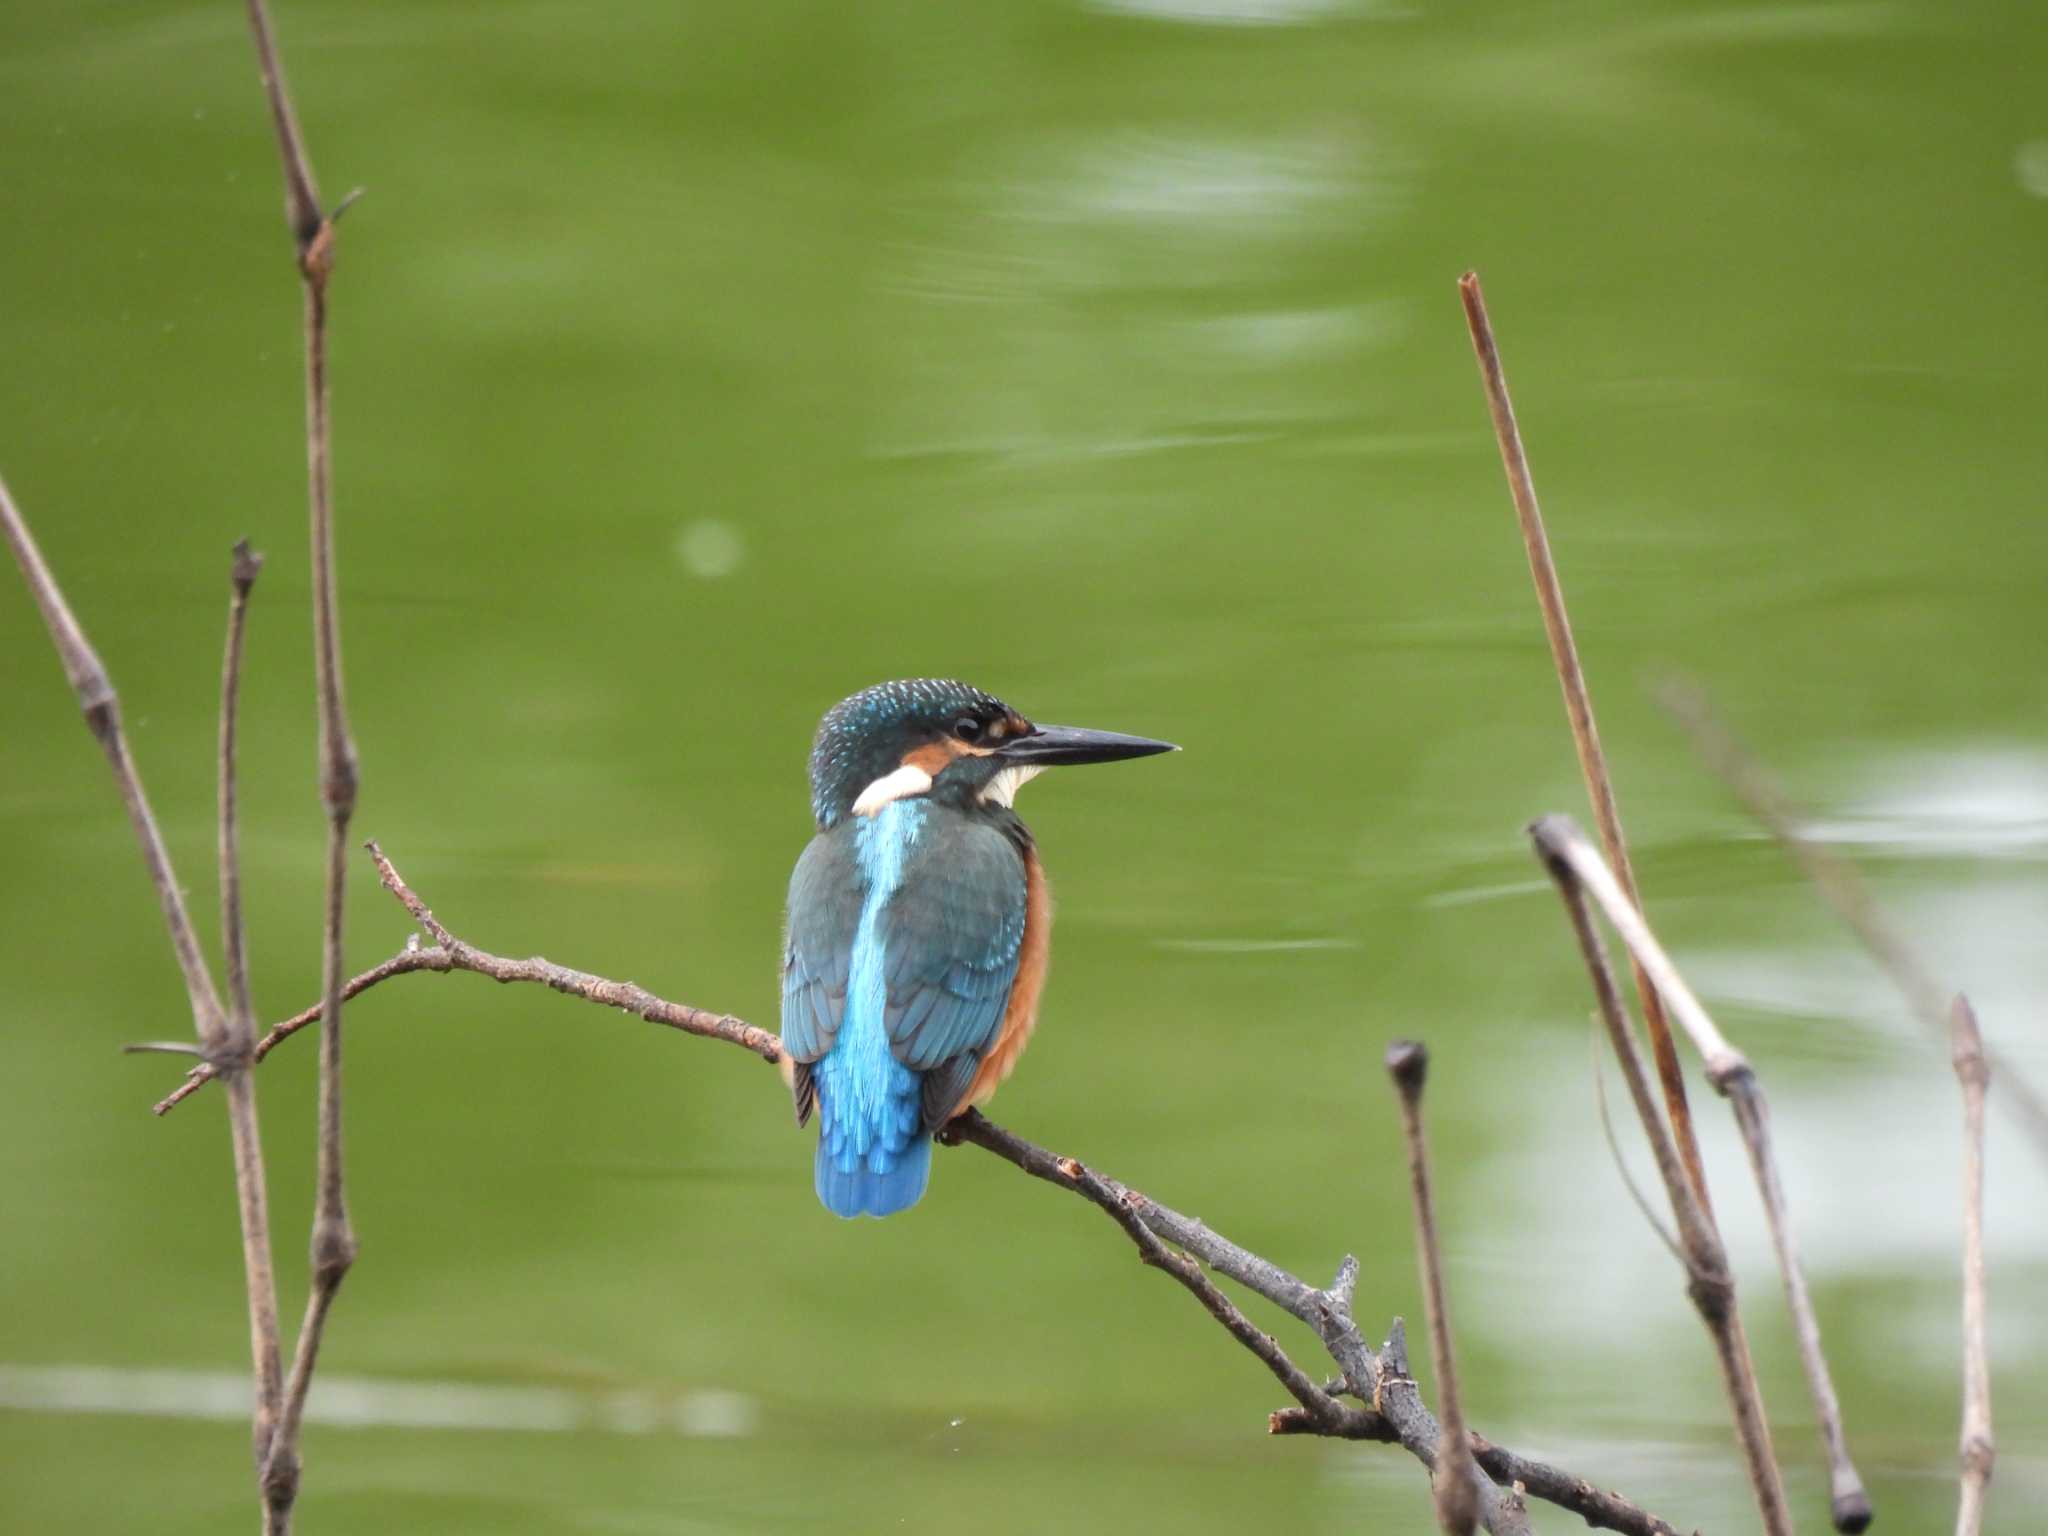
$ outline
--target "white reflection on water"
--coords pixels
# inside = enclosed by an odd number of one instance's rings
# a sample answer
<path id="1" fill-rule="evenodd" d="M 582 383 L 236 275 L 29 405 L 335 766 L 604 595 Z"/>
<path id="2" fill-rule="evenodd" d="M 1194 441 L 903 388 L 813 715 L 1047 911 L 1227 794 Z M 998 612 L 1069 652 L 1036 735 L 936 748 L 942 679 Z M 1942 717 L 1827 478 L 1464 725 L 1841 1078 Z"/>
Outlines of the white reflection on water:
<path id="1" fill-rule="evenodd" d="M 2019 184 L 2024 191 L 2037 198 L 2048 198 L 2048 139 L 2035 139 L 2021 144 L 2014 154 L 2014 171 Z"/>
<path id="2" fill-rule="evenodd" d="M 667 1433 L 704 1438 L 729 1438 L 754 1434 L 760 1414 L 755 1400 L 743 1394 L 709 1389 L 668 1396 L 638 1391 L 586 1392 L 551 1386 L 488 1385 L 328 1375 L 316 1379 L 306 1405 L 307 1421 L 349 1427 L 520 1432 L 599 1431 L 632 1435 Z M 248 1373 L 78 1365 L 0 1367 L 0 1410 L 235 1421 L 249 1417 L 251 1388 Z"/>
<path id="3" fill-rule="evenodd" d="M 741 534 L 732 524 L 716 519 L 698 519 L 687 524 L 677 532 L 673 547 L 677 559 L 691 575 L 708 580 L 715 580 L 733 574 L 745 560 L 745 544 Z"/>
<path id="4" fill-rule="evenodd" d="M 2029 857 L 2048 855 L 2048 759 L 2033 751 L 1988 747 L 1896 757 L 1868 778 L 1871 786 L 1839 813 L 1807 823 L 1803 831 L 1816 840 L 1914 856 Z"/>
<path id="5" fill-rule="evenodd" d="M 2000 877 L 1901 894 L 1882 888 L 1878 897 L 1892 926 L 1908 937 L 1931 976 L 1969 994 L 1992 1047 L 2037 1084 L 2048 1086 L 2048 1033 L 2042 1026 L 2048 993 L 2048 882 L 2000 863 Z M 1890 1059 L 1926 1052 L 1945 1060 L 1887 979 L 1844 932 L 1838 942 L 1818 942 L 1809 947 L 1773 946 L 1724 948 L 1677 958 L 1710 1007 L 1733 1005 L 1789 1021 L 1818 1020 L 1820 1028 L 1778 1030 L 1745 1044 L 1753 1056 L 1780 1053 L 1795 1058 L 1874 1054 Z"/>
<path id="6" fill-rule="evenodd" d="M 1055 180 L 1019 183 L 1015 189 L 1017 211 L 1023 216 L 1063 221 L 1114 221 L 1239 226 L 1305 217 L 1342 195 L 1351 179 L 1338 145 L 1309 139 L 1222 139 L 1130 132 L 1082 150 Z"/>
<path id="7" fill-rule="evenodd" d="M 1280 26 L 1313 23 L 1362 10 L 1359 0 L 1092 0 L 1092 8 L 1106 12 L 1201 25 L 1224 26 Z"/>
<path id="8" fill-rule="evenodd" d="M 1082 135 L 1068 129 L 1010 134 L 918 192 L 920 234 L 890 247 L 875 283 L 874 354 L 884 379 L 868 452 L 879 460 L 964 456 L 1007 470 L 1242 447 L 1333 424 L 1355 408 L 1361 359 L 1398 342 L 1412 321 L 1403 303 L 1386 299 L 1274 304 L 1272 294 L 1317 265 L 1333 240 L 1369 239 L 1407 201 L 1407 161 L 1348 120 L 1313 132 L 1224 134 L 1205 124 Z"/>
<path id="9" fill-rule="evenodd" d="M 1511 1282 L 1527 1287 L 1511 1305 L 1495 1305 L 1489 1321 L 1507 1336 L 1537 1317 L 1563 1348 L 1598 1358 L 1622 1358 L 1695 1327 L 1673 1260 L 1627 1199 L 1598 1129 L 1585 1053 L 1573 1049 L 1552 1062 L 1530 1064 L 1514 1100 L 1523 1136 L 1458 1180 L 1466 1210 L 1456 1220 L 1447 1253 L 1481 1295 Z M 1959 1263 L 1960 1101 L 1946 1063 L 1929 1050 L 1923 1060 L 1900 1059 L 1883 1073 L 1843 1072 L 1819 1078 L 1777 1072 L 1760 1056 L 1784 1181 L 1807 1274 L 1818 1284 L 1947 1278 Z M 1987 1138 L 1986 1224 L 1994 1294 L 2025 1295 L 2029 1273 L 2048 1261 L 2048 1220 L 2044 1220 L 2033 1152 L 2020 1132 L 1993 1116 Z M 1732 1117 L 1709 1089 L 1695 1084 L 1696 1118 L 1720 1217 L 1743 1293 L 1774 1313 L 1782 1308 L 1768 1233 Z M 2006 1370 L 2048 1352 L 2048 1330 L 2000 1315 L 1999 1346 Z M 1608 1101 L 1639 1186 L 1658 1188 L 1613 1076 Z M 1720 1410 L 1704 1376 L 1683 1404 L 1665 1404 L 1665 1411 L 1714 1417 Z M 1944 1343 L 1946 1368 L 1954 1369 L 1954 1310 L 1944 1305 L 1936 1336 Z"/>
<path id="10" fill-rule="evenodd" d="M 1019 137 L 953 189 L 971 218 L 995 221 L 994 237 L 1011 246 L 1042 292 L 1201 290 L 1241 282 L 1269 292 L 1289 276 L 1294 255 L 1326 249 L 1328 240 L 1382 227 L 1406 204 L 1407 168 L 1403 158 L 1352 125 L 1311 133 L 1220 136 L 1204 129 L 1125 131 L 1081 138 L 1063 132 Z"/>

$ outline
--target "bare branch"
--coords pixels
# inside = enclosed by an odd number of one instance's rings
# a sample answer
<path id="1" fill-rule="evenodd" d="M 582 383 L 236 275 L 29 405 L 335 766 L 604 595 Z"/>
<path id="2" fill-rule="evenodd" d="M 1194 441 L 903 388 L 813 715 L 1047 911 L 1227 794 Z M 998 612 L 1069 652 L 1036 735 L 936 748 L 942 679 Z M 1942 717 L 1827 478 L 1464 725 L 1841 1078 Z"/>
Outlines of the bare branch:
<path id="1" fill-rule="evenodd" d="M 422 947 L 414 944 L 377 966 L 350 979 L 343 991 L 344 1000 L 352 998 L 389 977 L 417 970 L 445 971 L 456 968 L 452 957 L 442 949 Z M 254 1046 L 253 1060 L 260 1063 L 278 1043 L 321 1019 L 323 1004 L 317 1003 L 272 1027 Z M 209 1061 L 192 1069 L 179 1087 L 153 1106 L 154 1113 L 162 1116 L 220 1074 Z"/>
<path id="2" fill-rule="evenodd" d="M 356 801 L 359 771 L 345 705 L 335 561 L 327 352 L 327 288 L 334 264 L 335 223 L 323 212 L 264 0 L 248 0 L 248 16 L 278 143 L 285 190 L 285 211 L 304 287 L 307 445 L 317 697 L 319 708 L 319 791 L 328 822 L 324 891 L 323 989 L 315 1214 L 311 1243 L 312 1289 L 263 1477 L 275 1529 L 287 1529 L 299 1482 L 299 1440 L 304 1407 L 329 1310 L 359 1247 L 347 1209 L 343 1151 L 342 1008 L 346 979 L 343 948 L 348 826 Z"/>
<path id="3" fill-rule="evenodd" d="M 1950 1000 L 1906 937 L 1888 921 L 1855 866 L 1801 832 L 1800 817 L 1780 786 L 1713 711 L 1699 687 L 1674 679 L 1661 685 L 1658 696 L 1710 767 L 1790 856 L 1892 980 L 1934 1042 L 1946 1044 L 1950 1037 Z M 1987 1069 L 2001 1078 L 2001 1102 L 2009 1105 L 2044 1161 L 2048 1161 L 2048 1104 L 1994 1052 L 1985 1047 Z"/>
<path id="4" fill-rule="evenodd" d="M 1830 1466 L 1831 1516 L 1837 1531 L 1862 1532 L 1873 1519 L 1868 1497 L 1848 1451 L 1839 1402 L 1821 1346 L 1819 1327 L 1803 1272 L 1771 1141 L 1768 1102 L 1752 1065 L 1722 1035 L 1614 876 L 1567 818 L 1546 818 L 1535 830 L 1547 860 L 1561 860 L 1598 903 L 1701 1054 L 1710 1081 L 1731 1103 L 1767 1216 L 1808 1383 Z"/>
<path id="5" fill-rule="evenodd" d="M 534 983 L 686 1033 L 736 1044 L 774 1065 L 782 1061 L 780 1038 L 739 1019 L 668 1001 L 633 983 L 614 981 L 557 964 L 542 957 L 510 958 L 479 950 L 443 927 L 373 841 L 366 845 L 384 886 L 437 942 L 429 947 L 413 943 L 383 963 L 348 980 L 342 994 L 349 999 L 390 978 L 418 971 L 469 971 L 505 983 Z M 324 1005 L 316 1004 L 273 1026 L 253 1052 L 259 1063 L 283 1040 L 321 1019 Z M 218 1075 L 209 1063 L 189 1071 L 186 1081 L 153 1108 L 161 1116 Z"/>
<path id="6" fill-rule="evenodd" d="M 1385 1349 L 1376 1352 L 1364 1341 L 1351 1312 L 1360 1266 L 1347 1256 L 1329 1289 L 1319 1289 L 1210 1228 L 1073 1159 L 1059 1156 L 970 1111 L 946 1126 L 941 1141 L 976 1145 L 1036 1178 L 1081 1196 L 1109 1214 L 1152 1264 L 1155 1252 L 1133 1226 L 1165 1245 L 1160 1264 L 1287 1387 L 1297 1406 L 1272 1414 L 1268 1426 L 1275 1434 L 1312 1434 L 1401 1445 L 1426 1466 L 1434 1467 L 1442 1431 L 1409 1377 L 1398 1321 Z M 660 998 L 635 984 L 610 980 L 535 957 L 514 960 L 479 950 L 448 929 L 373 842 L 369 847 L 384 886 L 437 942 L 431 946 L 413 945 L 350 983 L 351 995 L 393 977 L 424 971 L 469 971 L 501 982 L 535 984 L 695 1036 L 735 1045 L 773 1065 L 784 1060 L 779 1037 L 739 1019 Z M 1473 1437 L 1479 1462 L 1488 1474 L 1488 1530 L 1511 1536 L 1528 1529 L 1518 1487 L 1578 1514 L 1591 1526 L 1642 1536 L 1678 1536 L 1673 1526 L 1568 1471 L 1524 1458 Z M 1317 1385 L 1187 1261 L 1194 1260 L 1280 1307 L 1313 1329 L 1343 1376 L 1330 1385 Z M 264 1046 L 275 1044 L 318 1018 L 316 1006 L 274 1028 Z M 175 1100 L 208 1080 L 196 1071 Z M 1356 1407 L 1338 1400 L 1340 1393 L 1368 1406 Z"/>
<path id="7" fill-rule="evenodd" d="M 1604 1022 L 1671 1201 L 1689 1276 L 1688 1292 L 1715 1344 L 1738 1440 L 1766 1531 L 1772 1536 L 1790 1536 L 1792 1526 L 1754 1370 L 1736 1308 L 1734 1281 L 1720 1237 L 1685 1173 L 1672 1136 L 1651 1097 L 1647 1074 L 1587 902 L 1580 865 L 1599 861 L 1569 818 L 1553 815 L 1530 828 L 1537 852 L 1558 888 L 1580 948 Z M 1582 849 L 1587 859 L 1571 856 Z"/>
<path id="8" fill-rule="evenodd" d="M 1505 471 L 1514 504 L 1582 772 L 1601 843 L 1632 903 L 1641 904 L 1614 793 L 1561 588 L 1478 275 L 1469 271 L 1460 278 L 1459 287 Z M 1712 1205 L 1688 1103 L 1682 1069 L 1661 1000 L 1640 967 L 1634 967 L 1634 979 L 1676 1143 L 1697 1197 L 1711 1221 Z"/>
<path id="9" fill-rule="evenodd" d="M 1426 1046 L 1416 1041 L 1395 1041 L 1387 1049 L 1384 1062 L 1395 1085 L 1401 1109 L 1421 1275 L 1441 1419 L 1440 1450 L 1433 1484 L 1438 1522 L 1448 1536 L 1470 1536 L 1479 1516 L 1478 1490 L 1485 1479 L 1472 1464 L 1471 1447 L 1457 1383 L 1440 1245 L 1437 1232 L 1427 1142 L 1422 1117 L 1422 1098 L 1429 1064 Z"/>
<path id="10" fill-rule="evenodd" d="M 302 259 L 318 235 L 323 221 L 316 185 L 284 77 L 269 15 L 263 0 L 248 0 L 248 13 L 266 95 L 279 145 L 285 192 L 285 217 Z"/>
<path id="11" fill-rule="evenodd" d="M 1964 1395 L 1961 1437 L 1961 1481 L 1956 1536 L 1979 1536 L 1995 1460 L 1987 1339 L 1987 1312 L 1983 1232 L 1984 1125 L 1990 1073 L 1974 1011 L 1967 998 L 1959 995 L 1952 1004 L 1952 1060 L 1964 1099 L 1963 1285 Z"/>
<path id="12" fill-rule="evenodd" d="M 226 1076 L 240 1228 L 244 1252 L 254 1376 L 252 1441 L 259 1464 L 265 1455 L 277 1402 L 278 1340 L 262 1162 L 251 1080 L 195 935 L 182 891 L 124 738 L 117 696 L 100 660 L 71 611 L 4 484 L 0 482 L 0 524 L 42 614 L 88 725 L 108 759 L 158 897 L 185 982 L 199 1040 L 210 1070 Z M 247 591 L 254 574 L 238 558 L 223 680 L 222 776 L 224 864 L 233 846 L 232 819 L 233 729 Z M 231 947 L 241 943 L 238 901 L 229 938 Z M 246 987 L 236 995 L 246 1011 Z"/>
<path id="13" fill-rule="evenodd" d="M 1523 1493 L 1578 1515 L 1588 1527 L 1625 1532 L 1635 1536 L 1682 1536 L 1675 1528 L 1618 1493 L 1596 1488 L 1593 1484 L 1544 1463 L 1528 1460 L 1475 1434 L 1471 1436 L 1475 1458 L 1491 1480 L 1505 1487 L 1521 1489 Z"/>
<path id="14" fill-rule="evenodd" d="M 259 1471 L 267 1458 L 282 1405 L 280 1338 L 264 1163 L 251 1066 L 255 1027 L 249 985 L 239 846 L 237 756 L 240 688 L 249 597 L 263 561 L 244 540 L 235 545 L 228 624 L 223 663 L 218 766 L 218 846 L 225 968 L 230 993 L 226 1048 L 207 1069 L 225 1073 L 245 1267 L 255 1391 L 252 1431 L 254 1454 Z"/>
<path id="15" fill-rule="evenodd" d="M 1203 1273 L 1199 1264 L 1186 1253 L 1172 1249 L 1147 1226 L 1141 1213 L 1147 1202 L 1143 1195 L 1106 1180 L 1072 1158 L 1056 1158 L 1053 1163 L 1061 1180 L 1111 1217 L 1136 1246 L 1144 1263 L 1163 1271 L 1189 1291 L 1232 1337 L 1264 1364 L 1323 1432 L 1337 1434 L 1365 1418 L 1361 1410 L 1343 1403 L 1311 1380 L 1285 1353 L 1274 1339 L 1256 1327 Z"/>
<path id="16" fill-rule="evenodd" d="M 234 546 L 228 628 L 224 654 L 219 739 L 218 803 L 218 848 L 225 968 L 230 1007 L 228 1039 L 233 1052 L 246 1053 L 254 1047 L 254 1010 L 250 999 L 239 846 L 237 754 L 240 686 L 244 653 L 248 600 L 264 560 L 244 539 Z"/>
<path id="17" fill-rule="evenodd" d="M 117 695 L 99 657 L 77 622 L 4 482 L 0 482 L 0 526 L 41 614 L 88 726 L 107 758 L 158 898 L 189 998 L 197 1035 L 209 1052 L 218 1052 L 224 1044 L 225 1016 L 217 988 L 205 962 L 169 856 L 127 746 Z"/>

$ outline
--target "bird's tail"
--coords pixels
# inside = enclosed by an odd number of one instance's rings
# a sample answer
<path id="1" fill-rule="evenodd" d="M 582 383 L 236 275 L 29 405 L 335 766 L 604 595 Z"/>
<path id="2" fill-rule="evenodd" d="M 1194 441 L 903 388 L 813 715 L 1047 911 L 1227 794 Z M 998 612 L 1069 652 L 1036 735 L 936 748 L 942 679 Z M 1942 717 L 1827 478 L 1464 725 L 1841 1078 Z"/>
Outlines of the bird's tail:
<path id="1" fill-rule="evenodd" d="M 832 1153 L 830 1134 L 821 1134 L 814 1162 L 814 1184 L 819 1200 L 839 1217 L 850 1218 L 864 1214 L 881 1217 L 905 1210 L 919 1201 L 927 1189 L 933 1144 L 928 1136 L 916 1134 L 878 1171 L 873 1165 L 884 1160 L 876 1155 L 857 1159 L 849 1172 Z"/>

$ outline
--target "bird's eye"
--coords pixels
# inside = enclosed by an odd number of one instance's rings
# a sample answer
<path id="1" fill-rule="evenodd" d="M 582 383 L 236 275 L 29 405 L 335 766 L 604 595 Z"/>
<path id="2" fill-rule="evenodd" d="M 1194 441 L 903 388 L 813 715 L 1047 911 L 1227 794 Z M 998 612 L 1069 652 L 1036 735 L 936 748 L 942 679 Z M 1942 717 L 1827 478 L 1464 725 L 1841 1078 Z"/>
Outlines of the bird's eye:
<path id="1" fill-rule="evenodd" d="M 984 731 L 983 721 L 971 716 L 965 716 L 955 721 L 952 729 L 955 736 L 964 742 L 974 742 L 980 739 Z"/>

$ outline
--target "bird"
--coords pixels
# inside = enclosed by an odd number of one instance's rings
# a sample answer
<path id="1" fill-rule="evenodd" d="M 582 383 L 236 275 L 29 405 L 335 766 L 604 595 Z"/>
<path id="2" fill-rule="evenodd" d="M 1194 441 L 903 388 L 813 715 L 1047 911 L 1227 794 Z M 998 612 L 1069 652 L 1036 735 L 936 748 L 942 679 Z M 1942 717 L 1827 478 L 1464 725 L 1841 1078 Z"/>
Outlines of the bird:
<path id="1" fill-rule="evenodd" d="M 1047 881 L 1032 835 L 1013 807 L 1020 787 L 1049 767 L 1125 760 L 1179 750 L 1169 742 L 1113 732 L 1035 724 L 990 693 L 957 681 L 925 678 L 880 683 L 844 699 L 823 715 L 808 765 L 815 830 L 790 877 L 783 965 L 782 1042 L 797 1126 L 819 1119 L 813 1182 L 820 1203 L 840 1217 L 887 1216 L 916 1205 L 928 1187 L 933 1135 L 957 1115 L 986 1101 L 1015 1066 L 1033 1030 L 1049 957 L 1052 912 Z"/>

